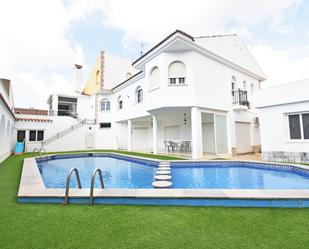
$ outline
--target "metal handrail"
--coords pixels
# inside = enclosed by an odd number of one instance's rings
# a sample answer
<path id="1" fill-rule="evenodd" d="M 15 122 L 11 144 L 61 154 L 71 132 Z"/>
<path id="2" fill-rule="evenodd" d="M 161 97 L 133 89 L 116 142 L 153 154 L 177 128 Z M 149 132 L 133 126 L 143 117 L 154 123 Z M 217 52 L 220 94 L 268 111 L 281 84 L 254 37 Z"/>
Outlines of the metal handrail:
<path id="1" fill-rule="evenodd" d="M 45 155 L 46 157 L 47 153 L 45 149 L 44 148 L 40 148 L 38 151 L 40 156 L 42 157 L 42 151 Z"/>
<path id="2" fill-rule="evenodd" d="M 37 152 L 39 153 L 39 149 L 38 148 L 34 148 L 32 152 L 34 153 Z"/>
<path id="3" fill-rule="evenodd" d="M 50 143 L 68 134 L 77 129 L 78 129 L 84 125 L 86 119 L 84 119 L 75 124 L 57 133 L 53 136 L 49 138 L 48 139 L 41 142 L 41 146 L 45 146 Z"/>
<path id="4" fill-rule="evenodd" d="M 89 205 L 93 205 L 93 198 L 94 186 L 94 182 L 96 174 L 97 172 L 99 175 L 100 182 L 101 184 L 101 188 L 104 189 L 104 184 L 103 180 L 102 171 L 98 168 L 96 168 L 93 172 L 91 179 L 90 193 L 89 198 Z"/>
<path id="5" fill-rule="evenodd" d="M 79 173 L 77 169 L 78 168 L 71 168 L 67 176 L 66 181 L 65 195 L 64 199 L 64 203 L 63 203 L 64 205 L 68 204 L 69 195 L 70 181 L 71 176 L 74 171 L 77 179 L 78 188 L 80 189 L 82 188 L 80 178 Z"/>

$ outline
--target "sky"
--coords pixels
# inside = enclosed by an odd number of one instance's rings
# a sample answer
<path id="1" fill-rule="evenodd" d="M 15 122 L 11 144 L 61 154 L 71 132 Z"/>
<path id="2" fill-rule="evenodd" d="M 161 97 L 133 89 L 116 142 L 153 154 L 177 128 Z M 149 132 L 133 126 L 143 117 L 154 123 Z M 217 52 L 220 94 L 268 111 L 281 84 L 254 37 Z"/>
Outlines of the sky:
<path id="1" fill-rule="evenodd" d="M 293 0 L 184 0 L 129 0 L 29 0 L 25 1 L 15 0 L 0 0 L 0 78 L 6 78 L 11 79 L 13 87 L 14 101 L 16 107 L 24 107 L 47 108 L 46 102 L 49 94 L 55 91 L 66 92 L 74 90 L 73 75 L 73 68 L 75 63 L 83 65 L 83 80 L 86 81 L 89 72 L 101 50 L 123 56 L 133 60 L 137 58 L 140 52 L 140 44 L 144 44 L 143 49 L 145 51 L 175 30 L 179 29 L 193 36 L 236 33 L 243 39 L 267 76 L 267 80 L 263 83 L 263 87 L 309 78 L 309 1 Z"/>

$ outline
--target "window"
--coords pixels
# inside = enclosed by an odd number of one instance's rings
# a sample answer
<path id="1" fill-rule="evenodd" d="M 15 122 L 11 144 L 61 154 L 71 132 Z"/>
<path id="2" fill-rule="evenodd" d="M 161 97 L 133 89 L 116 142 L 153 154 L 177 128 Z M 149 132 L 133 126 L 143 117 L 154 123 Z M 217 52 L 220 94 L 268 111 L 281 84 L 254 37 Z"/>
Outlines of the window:
<path id="1" fill-rule="evenodd" d="M 119 110 L 123 108 L 123 101 L 121 96 L 119 96 L 118 99 L 118 108 Z"/>
<path id="2" fill-rule="evenodd" d="M 29 141 L 36 141 L 36 130 L 30 130 L 29 135 Z"/>
<path id="3" fill-rule="evenodd" d="M 43 141 L 44 139 L 44 131 L 42 130 L 30 130 L 29 133 L 29 141 Z"/>
<path id="4" fill-rule="evenodd" d="M 103 99 L 101 102 L 101 111 L 109 111 L 110 109 L 110 101 L 107 99 Z"/>
<path id="5" fill-rule="evenodd" d="M 175 61 L 170 64 L 168 69 L 169 85 L 184 85 L 186 82 L 186 68 L 185 64 L 179 61 Z"/>
<path id="6" fill-rule="evenodd" d="M 105 128 L 111 128 L 111 123 L 100 123 L 100 129 Z"/>
<path id="7" fill-rule="evenodd" d="M 236 77 L 234 76 L 232 76 L 231 85 L 232 96 L 234 96 L 236 88 Z"/>
<path id="8" fill-rule="evenodd" d="M 294 114 L 288 115 L 289 129 L 289 138 L 292 140 L 309 139 L 309 113 L 305 113 L 301 114 Z"/>
<path id="9" fill-rule="evenodd" d="M 179 83 L 180 84 L 185 84 L 185 78 L 183 77 L 179 78 L 178 77 Z"/>
<path id="10" fill-rule="evenodd" d="M 135 93 L 135 97 L 136 103 L 142 103 L 143 101 L 143 89 L 139 86 L 138 88 L 137 86 Z"/>
<path id="11" fill-rule="evenodd" d="M 170 84 L 176 84 L 176 78 L 169 78 L 170 82 Z"/>
<path id="12" fill-rule="evenodd" d="M 44 139 L 44 131 L 43 130 L 39 130 L 38 132 L 37 130 L 37 141 L 43 141 Z"/>
<path id="13" fill-rule="evenodd" d="M 305 114 L 302 114 L 302 119 L 303 129 L 303 133 L 304 139 L 309 139 L 309 113 Z"/>
<path id="14" fill-rule="evenodd" d="M 152 90 L 160 86 L 160 74 L 159 69 L 156 65 L 155 68 L 154 66 L 150 72 L 149 89 L 150 90 Z"/>

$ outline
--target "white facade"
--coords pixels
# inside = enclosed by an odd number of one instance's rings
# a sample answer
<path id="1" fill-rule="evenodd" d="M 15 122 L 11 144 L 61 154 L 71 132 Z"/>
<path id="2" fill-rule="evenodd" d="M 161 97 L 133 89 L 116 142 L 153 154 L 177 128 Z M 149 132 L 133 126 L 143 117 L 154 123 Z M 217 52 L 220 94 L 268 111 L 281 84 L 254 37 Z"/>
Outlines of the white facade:
<path id="1" fill-rule="evenodd" d="M 190 154 L 194 158 L 201 158 L 205 154 L 229 154 L 246 153 L 258 150 L 260 145 L 259 134 L 259 127 L 253 123 L 257 116 L 256 111 L 252 106 L 252 94 L 259 90 L 260 82 L 265 79 L 264 74 L 239 37 L 235 35 L 230 36 L 206 37 L 194 38 L 180 31 L 176 31 L 132 64 L 137 73 L 132 77 L 121 83 L 117 81 L 117 75 L 106 75 L 107 84 L 105 89 L 91 96 L 76 94 L 64 94 L 54 93 L 49 97 L 50 113 L 57 116 L 47 116 L 54 121 L 49 123 L 35 124 L 17 123 L 18 129 L 46 129 L 44 140 L 54 136 L 58 133 L 85 119 L 95 121 L 94 125 L 85 124 L 60 138 L 55 139 L 43 147 L 49 151 L 60 151 L 80 149 L 121 149 L 156 153 L 167 152 L 169 141 L 185 141 L 185 153 Z M 27 148 L 28 152 L 40 144 L 29 143 Z M 70 113 L 71 117 L 58 116 L 64 113 Z M 128 67 L 121 62 L 121 67 Z"/>
<path id="2" fill-rule="evenodd" d="M 258 109 L 259 117 L 261 125 L 261 140 L 263 160 L 268 161 L 307 163 L 309 162 L 309 86 L 309 80 L 304 80 L 280 85 L 263 89 L 256 97 L 255 102 Z"/>
<path id="3" fill-rule="evenodd" d="M 15 117 L 13 113 L 13 106 L 14 108 L 12 93 L 12 89 L 9 81 L 6 80 L 6 88 L 3 81 L 3 80 L 0 79 L 0 162 L 1 162 L 7 158 L 11 153 L 12 152 L 15 140 L 15 134 L 14 127 Z"/>
<path id="4" fill-rule="evenodd" d="M 245 139 L 248 146 L 239 152 L 246 153 L 259 148 L 259 128 L 253 123 L 257 115 L 255 109 L 246 107 L 243 103 L 233 104 L 233 99 L 231 87 L 232 77 L 236 79 L 235 90 L 239 89 L 247 91 L 247 99 L 250 104 L 252 97 L 252 93 L 258 90 L 260 82 L 264 79 L 264 74 L 258 75 L 260 69 L 250 71 L 211 53 L 205 49 L 201 52 L 201 47 L 177 32 L 162 44 L 133 64 L 136 68 L 142 70 L 138 75 L 114 88 L 108 93 L 98 95 L 98 105 L 102 100 L 110 102 L 110 110 L 98 111 L 98 123 L 111 123 L 111 128 L 98 129 L 96 136 L 103 134 L 115 139 L 118 148 L 122 149 L 157 152 L 163 151 L 165 146 L 164 141 L 171 140 L 191 140 L 192 158 L 200 158 L 205 153 L 223 154 L 228 153 L 237 153 L 238 144 L 242 141 L 237 141 L 236 130 L 238 123 L 246 124 L 248 128 L 248 135 Z M 143 89 L 143 103 L 136 103 L 136 91 L 139 87 Z M 185 83 L 170 84 L 170 78 L 185 78 Z M 105 144 L 100 140 L 97 144 L 98 148 L 104 148 Z M 255 62 L 250 54 L 251 68 Z M 119 100 L 123 107 L 119 109 Z M 174 62 L 179 64 L 172 68 Z"/>

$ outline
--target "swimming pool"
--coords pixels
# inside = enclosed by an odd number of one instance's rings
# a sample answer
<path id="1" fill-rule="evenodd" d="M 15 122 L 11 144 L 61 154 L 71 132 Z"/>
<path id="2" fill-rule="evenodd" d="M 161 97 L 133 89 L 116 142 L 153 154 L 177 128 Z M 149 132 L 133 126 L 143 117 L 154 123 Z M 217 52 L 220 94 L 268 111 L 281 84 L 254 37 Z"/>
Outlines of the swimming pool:
<path id="1" fill-rule="evenodd" d="M 63 203 L 65 194 L 65 182 L 69 170 L 74 167 L 78 169 L 81 177 L 82 189 L 76 188 L 76 180 L 73 175 L 70 182 L 69 203 L 85 204 L 89 202 L 89 186 L 92 173 L 96 167 L 102 170 L 105 188 L 99 188 L 99 181 L 96 177 L 93 202 L 96 204 L 171 205 L 205 206 L 274 207 L 309 207 L 309 168 L 305 166 L 270 163 L 235 161 L 170 161 L 172 187 L 164 189 L 153 188 L 152 184 L 159 168 L 163 163 L 158 160 L 131 156 L 126 156 L 115 153 L 84 153 L 80 154 L 72 154 L 54 155 L 47 157 L 29 158 L 24 161 L 18 196 L 18 202 Z"/>
<path id="2" fill-rule="evenodd" d="M 129 160 L 121 159 L 111 156 L 89 156 L 85 157 L 81 157 L 57 158 L 46 161 L 39 161 L 38 166 L 44 183 L 47 188 L 65 188 L 67 174 L 73 166 L 78 170 L 81 180 L 82 188 L 89 188 L 92 174 L 94 169 L 98 168 L 102 170 L 103 179 L 105 188 L 125 188 L 129 189 L 134 188 L 152 188 L 152 184 L 156 169 L 157 164 L 153 163 L 154 164 L 133 161 Z M 71 179 L 70 187 L 75 188 L 78 186 L 74 175 Z M 95 183 L 95 187 L 99 187 L 99 182 L 98 179 Z"/>
<path id="3" fill-rule="evenodd" d="M 229 162 L 213 163 L 209 162 L 207 163 L 199 163 L 198 165 L 182 163 L 175 163 L 172 169 L 173 188 L 190 189 L 309 189 L 309 171 L 301 170 L 292 167 L 288 167 L 269 164 L 238 162 Z"/>
<path id="4" fill-rule="evenodd" d="M 188 163 L 184 162 L 171 164 L 172 188 L 187 189 L 309 189 L 309 171 L 301 170 L 289 167 L 268 164 L 254 163 L 234 162 L 224 161 L 226 162 Z M 82 188 L 89 188 L 91 176 L 94 169 L 99 168 L 102 172 L 105 188 L 109 189 L 114 188 L 134 189 L 137 188 L 147 189 L 152 188 L 152 184 L 159 163 L 153 163 L 146 161 L 133 160 L 125 157 L 116 157 L 112 155 L 106 156 L 89 156 L 66 157 L 62 156 L 53 158 L 49 160 L 38 160 L 38 167 L 46 188 L 65 188 L 66 177 L 69 171 L 73 166 L 78 169 L 81 180 Z M 72 188 L 76 188 L 77 184 L 76 179 L 72 176 L 70 186 Z M 99 187 L 99 181 L 95 181 L 95 187 Z"/>

